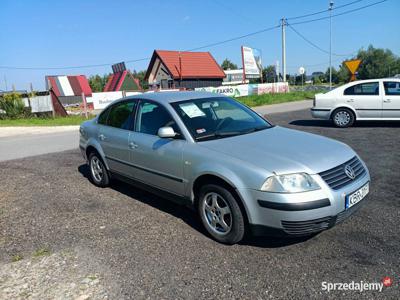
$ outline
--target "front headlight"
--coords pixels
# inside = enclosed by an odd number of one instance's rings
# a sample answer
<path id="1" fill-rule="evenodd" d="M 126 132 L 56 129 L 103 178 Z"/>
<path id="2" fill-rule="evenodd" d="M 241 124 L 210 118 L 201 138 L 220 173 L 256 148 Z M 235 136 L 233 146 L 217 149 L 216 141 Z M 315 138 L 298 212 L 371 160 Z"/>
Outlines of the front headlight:
<path id="1" fill-rule="evenodd" d="M 310 191 L 320 189 L 320 187 L 316 181 L 309 175 L 305 173 L 294 173 L 296 174 L 278 175 L 274 175 L 268 178 L 267 179 L 262 186 L 260 190 L 264 191 L 282 193 L 292 193 Z"/>

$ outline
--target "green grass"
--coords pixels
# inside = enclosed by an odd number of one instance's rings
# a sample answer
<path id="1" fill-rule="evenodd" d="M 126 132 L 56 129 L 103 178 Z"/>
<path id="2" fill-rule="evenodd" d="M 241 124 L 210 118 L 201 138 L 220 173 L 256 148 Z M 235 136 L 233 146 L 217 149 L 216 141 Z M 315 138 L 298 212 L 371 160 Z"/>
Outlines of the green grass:
<path id="1" fill-rule="evenodd" d="M 34 252 L 32 256 L 35 257 L 47 256 L 51 254 L 49 249 L 45 248 L 41 248 L 39 249 L 38 249 Z"/>
<path id="2" fill-rule="evenodd" d="M 16 262 L 22 260 L 23 258 L 23 256 L 19 254 L 15 254 L 17 255 L 13 255 L 12 260 L 12 262 Z"/>
<path id="3" fill-rule="evenodd" d="M 282 103 L 307 99 L 313 99 L 314 95 L 319 92 L 311 91 L 295 91 L 297 92 L 282 93 L 268 94 L 258 95 L 254 95 L 235 98 L 240 102 L 245 104 L 251 107 L 263 105 Z"/>
<path id="4" fill-rule="evenodd" d="M 44 118 L 37 118 L 15 119 L 8 119 L 0 120 L 0 127 L 3 126 L 60 126 L 75 125 L 79 125 L 87 119 L 82 116 L 69 116 L 67 117 Z"/>

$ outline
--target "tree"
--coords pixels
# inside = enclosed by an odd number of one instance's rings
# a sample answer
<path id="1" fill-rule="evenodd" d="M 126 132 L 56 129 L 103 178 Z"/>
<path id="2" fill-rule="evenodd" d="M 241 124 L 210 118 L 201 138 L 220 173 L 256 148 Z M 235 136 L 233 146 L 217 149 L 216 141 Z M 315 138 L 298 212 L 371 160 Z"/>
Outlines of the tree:
<path id="1" fill-rule="evenodd" d="M 111 74 L 106 74 L 102 76 L 98 75 L 94 75 L 90 76 L 88 81 L 90 86 L 92 90 L 92 92 L 101 92 L 103 91 L 108 79 L 110 75 Z"/>
<path id="2" fill-rule="evenodd" d="M 368 79 L 388 77 L 392 76 L 396 74 L 396 72 L 400 72 L 400 58 L 397 56 L 389 49 L 375 48 L 371 45 L 366 49 L 368 50 L 361 49 L 358 51 L 357 58 L 362 60 L 358 73 L 357 78 L 360 79 Z"/>
<path id="3" fill-rule="evenodd" d="M 146 74 L 146 70 L 139 71 L 133 70 L 132 75 L 133 73 L 134 78 L 138 79 L 142 88 L 142 89 L 146 90 L 148 87 L 148 82 L 144 79 Z"/>
<path id="4" fill-rule="evenodd" d="M 334 68 L 336 67 L 332 67 L 332 83 L 334 84 L 338 84 L 339 82 L 339 78 L 338 74 L 339 72 Z M 329 67 L 328 67 L 324 75 L 323 76 L 323 80 L 320 80 L 327 83 L 329 83 L 330 72 Z M 341 65 L 340 69 L 342 67 Z"/>
<path id="5" fill-rule="evenodd" d="M 223 70 L 234 70 L 238 69 L 238 66 L 226 58 L 222 63 L 221 66 Z"/>
<path id="6" fill-rule="evenodd" d="M 277 81 L 276 74 L 276 70 L 274 65 L 269 65 L 263 69 L 263 78 L 264 82 L 268 83 L 269 82 L 275 82 Z"/>

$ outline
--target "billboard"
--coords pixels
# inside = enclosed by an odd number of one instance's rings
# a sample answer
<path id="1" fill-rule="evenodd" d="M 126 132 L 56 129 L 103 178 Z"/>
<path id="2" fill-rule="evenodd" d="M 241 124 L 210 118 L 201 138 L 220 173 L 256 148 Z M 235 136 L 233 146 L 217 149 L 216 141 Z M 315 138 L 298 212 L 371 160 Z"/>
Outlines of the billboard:
<path id="1" fill-rule="evenodd" d="M 261 76 L 262 66 L 261 56 L 261 52 L 260 50 L 248 47 L 242 46 L 242 57 L 243 67 L 244 73 L 246 78 L 258 78 Z"/>

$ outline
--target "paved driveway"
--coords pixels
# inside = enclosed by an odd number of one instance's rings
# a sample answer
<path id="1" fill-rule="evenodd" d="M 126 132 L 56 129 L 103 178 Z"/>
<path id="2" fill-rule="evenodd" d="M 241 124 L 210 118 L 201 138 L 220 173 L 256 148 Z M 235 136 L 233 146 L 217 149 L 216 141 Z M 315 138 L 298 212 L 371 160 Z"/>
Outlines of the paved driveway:
<path id="1" fill-rule="evenodd" d="M 270 119 L 280 125 L 320 134 L 340 140 L 351 145 L 367 163 L 372 174 L 371 193 L 365 204 L 356 215 L 340 225 L 309 239 L 291 239 L 251 238 L 238 245 L 228 246 L 218 244 L 206 236 L 193 212 L 143 191 L 134 189 L 124 183 L 114 183 L 111 188 L 102 189 L 94 187 L 87 179 L 88 170 L 77 150 L 50 154 L 0 163 L 0 299 L 7 299 L 29 295 L 40 299 L 86 297 L 101 299 L 107 296 L 111 299 L 168 298 L 228 298 L 265 299 L 269 298 L 296 299 L 322 298 L 399 299 L 400 202 L 398 190 L 400 186 L 399 123 L 365 123 L 349 129 L 333 129 L 329 123 L 311 120 L 308 110 L 271 115 Z M 321 291 L 321 282 L 380 282 L 385 275 L 394 279 L 393 285 L 378 292 Z"/>

